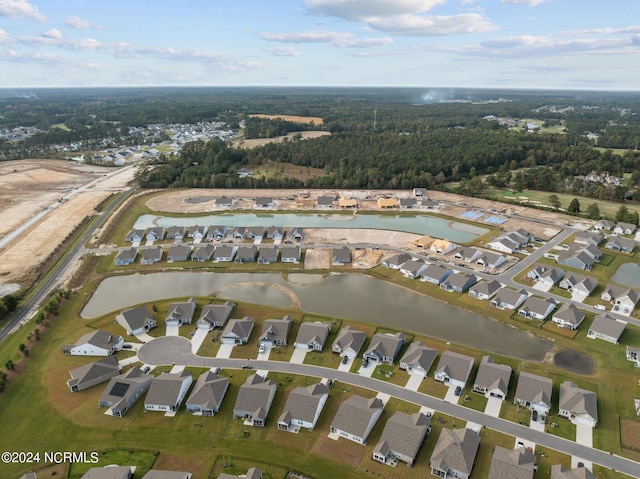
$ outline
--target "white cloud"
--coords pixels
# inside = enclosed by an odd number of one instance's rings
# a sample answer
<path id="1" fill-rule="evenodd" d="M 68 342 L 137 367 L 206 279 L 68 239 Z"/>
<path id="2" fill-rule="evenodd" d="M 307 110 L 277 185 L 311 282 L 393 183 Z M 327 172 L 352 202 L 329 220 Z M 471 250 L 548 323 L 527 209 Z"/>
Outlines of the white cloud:
<path id="1" fill-rule="evenodd" d="M 11 18 L 19 18 L 24 17 L 39 22 L 44 22 L 48 19 L 39 12 L 38 8 L 32 5 L 26 0 L 0 0 L 0 16 Z"/>
<path id="2" fill-rule="evenodd" d="M 545 2 L 547 0 L 501 0 L 502 5 L 521 5 L 536 6 L 541 4 Z"/>
<path id="3" fill-rule="evenodd" d="M 461 14 L 449 16 L 435 16 L 403 15 L 387 18 L 383 18 L 369 19 L 369 25 L 378 30 L 399 35 L 414 36 L 432 36 L 492 31 L 496 28 L 491 22 L 482 15 L 478 14 Z"/>
<path id="4" fill-rule="evenodd" d="M 362 21 L 367 18 L 376 17 L 384 17 L 415 13 L 424 12 L 428 11 L 438 5 L 446 3 L 449 0 L 369 0 L 365 1 L 359 0 L 305 0 L 305 8 L 311 13 L 336 17 L 348 20 L 358 20 Z"/>
<path id="5" fill-rule="evenodd" d="M 284 47 L 267 48 L 264 50 L 275 56 L 286 57 L 297 57 L 301 55 L 301 54 L 298 50 L 291 46 L 282 46 Z"/>
<path id="6" fill-rule="evenodd" d="M 337 47 L 360 48 L 370 48 L 385 45 L 393 42 L 392 38 L 361 38 L 363 39 L 354 38 L 354 34 L 346 32 L 339 32 L 315 30 L 310 31 L 287 33 L 270 33 L 266 32 L 259 35 L 261 38 L 268 41 L 272 41 L 284 43 L 293 43 L 297 44 L 308 43 L 326 43 Z"/>
<path id="7" fill-rule="evenodd" d="M 93 24 L 87 19 L 75 16 L 69 16 L 65 22 L 66 25 L 72 28 L 77 29 L 97 29 L 101 28 L 101 26 Z"/>
<path id="8" fill-rule="evenodd" d="M 581 35 L 600 34 L 604 34 L 608 35 L 612 34 L 631 33 L 640 33 L 640 25 L 635 25 L 626 27 L 618 28 L 609 28 L 591 29 L 573 30 L 562 32 L 563 35 Z"/>
<path id="9" fill-rule="evenodd" d="M 55 39 L 61 39 L 62 35 L 60 31 L 55 28 L 52 28 L 42 33 L 42 36 L 46 38 Z"/>
<path id="10" fill-rule="evenodd" d="M 12 43 L 12 41 L 8 33 L 4 30 L 0 29 L 0 44 L 7 44 Z"/>

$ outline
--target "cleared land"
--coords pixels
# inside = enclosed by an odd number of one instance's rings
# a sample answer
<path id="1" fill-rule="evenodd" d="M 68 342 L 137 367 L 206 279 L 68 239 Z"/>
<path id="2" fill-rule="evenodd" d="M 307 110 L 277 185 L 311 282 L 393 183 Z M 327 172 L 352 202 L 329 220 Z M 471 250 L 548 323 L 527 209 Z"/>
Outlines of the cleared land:
<path id="1" fill-rule="evenodd" d="M 248 115 L 249 117 L 271 119 L 281 119 L 287 121 L 301 123 L 314 123 L 318 125 L 323 125 L 323 118 L 319 117 L 304 116 L 290 115 L 280 115 L 258 114 L 251 114 L 253 115 Z"/>
<path id="2" fill-rule="evenodd" d="M 286 137 L 290 140 L 299 135 L 303 139 L 311 139 L 323 136 L 330 135 L 331 133 L 327 131 L 318 131 L 314 130 L 312 131 L 307 131 L 291 132 L 286 135 L 270 138 L 245 139 L 241 139 L 234 143 L 236 146 L 242 148 L 253 148 L 271 143 L 281 143 Z"/>

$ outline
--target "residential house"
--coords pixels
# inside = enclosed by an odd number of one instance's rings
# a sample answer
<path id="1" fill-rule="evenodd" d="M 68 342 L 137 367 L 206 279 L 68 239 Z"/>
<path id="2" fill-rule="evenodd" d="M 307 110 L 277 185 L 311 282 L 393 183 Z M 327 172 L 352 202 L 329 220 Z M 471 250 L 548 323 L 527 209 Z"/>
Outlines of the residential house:
<path id="1" fill-rule="evenodd" d="M 441 356 L 434 375 L 434 379 L 449 385 L 464 387 L 467 381 L 474 363 L 474 358 L 470 356 L 465 355 L 449 351 L 445 351 Z"/>
<path id="2" fill-rule="evenodd" d="M 249 231 L 247 227 L 242 227 L 238 226 L 240 227 L 234 227 L 229 230 L 228 229 L 227 238 L 230 240 L 241 240 L 245 239 L 248 232 Z"/>
<path id="3" fill-rule="evenodd" d="M 413 466 L 416 457 L 426 437 L 430 430 L 430 417 L 420 412 L 415 413 L 411 415 L 397 411 L 387 420 L 379 441 L 373 451 L 373 459 L 384 464 L 395 466 L 399 460 L 405 463 L 410 467 Z"/>
<path id="4" fill-rule="evenodd" d="M 355 199 L 350 199 L 341 197 L 338 201 L 338 205 L 340 209 L 356 208 L 358 207 L 357 200 Z"/>
<path id="5" fill-rule="evenodd" d="M 578 273 L 568 272 L 567 273 L 558 284 L 558 287 L 581 295 L 585 297 L 591 294 L 598 284 L 598 279 Z"/>
<path id="6" fill-rule="evenodd" d="M 189 472 L 181 471 L 170 471 L 164 470 L 150 469 L 141 479 L 191 479 L 193 475 Z"/>
<path id="7" fill-rule="evenodd" d="M 421 202 L 421 207 L 425 209 L 432 210 L 436 210 L 440 209 L 440 200 L 424 199 Z"/>
<path id="8" fill-rule="evenodd" d="M 599 220 L 593 226 L 594 230 L 599 231 L 604 230 L 608 231 L 612 230 L 615 226 L 614 222 L 610 220 Z"/>
<path id="9" fill-rule="evenodd" d="M 421 275 L 427 268 L 428 265 L 423 261 L 415 259 L 410 259 L 403 264 L 400 269 L 401 273 L 406 277 L 410 279 L 414 279 Z"/>
<path id="10" fill-rule="evenodd" d="M 590 271 L 593 267 L 593 265 L 601 259 L 603 253 L 598 247 L 592 244 L 584 245 L 574 243 L 566 250 L 558 252 L 557 263 L 563 265 L 572 267 L 577 269 Z"/>
<path id="11" fill-rule="evenodd" d="M 404 334 L 400 332 L 394 334 L 386 333 L 378 333 L 374 334 L 368 348 L 363 355 L 364 358 L 370 361 L 381 363 L 393 364 L 397 355 L 404 344 L 406 340 Z"/>
<path id="12" fill-rule="evenodd" d="M 387 258 L 382 261 L 381 265 L 386 268 L 390 269 L 399 270 L 407 261 L 411 260 L 411 256 L 407 253 L 400 253 Z"/>
<path id="13" fill-rule="evenodd" d="M 218 412 L 229 386 L 229 380 L 220 376 L 212 371 L 207 371 L 200 374 L 190 395 L 186 401 L 186 406 L 187 410 L 195 415 L 206 416 L 212 416 Z"/>
<path id="14" fill-rule="evenodd" d="M 496 269 L 506 262 L 507 257 L 503 255 L 490 252 L 482 252 L 480 256 L 476 260 L 476 264 L 492 269 Z"/>
<path id="15" fill-rule="evenodd" d="M 419 269 L 417 275 L 420 277 L 420 281 L 429 282 L 436 285 L 440 285 L 444 281 L 452 274 L 452 271 L 438 264 L 433 263 L 425 266 L 421 271 Z M 404 269 L 408 266 L 405 264 L 402 269 L 404 275 Z M 406 273 L 405 276 L 409 277 Z"/>
<path id="16" fill-rule="evenodd" d="M 489 281 L 482 281 L 477 283 L 469 288 L 468 295 L 471 297 L 482 300 L 488 300 L 492 298 L 500 289 L 502 287 L 501 283 L 495 280 Z"/>
<path id="17" fill-rule="evenodd" d="M 409 346 L 407 350 L 400 360 L 400 369 L 407 371 L 409 374 L 422 376 L 424 379 L 430 370 L 437 356 L 437 351 L 424 345 L 421 341 L 414 341 Z"/>
<path id="18" fill-rule="evenodd" d="M 233 247 L 225 245 L 220 245 L 215 247 L 213 258 L 213 262 L 231 262 L 233 259 L 235 253 L 235 249 Z"/>
<path id="19" fill-rule="evenodd" d="M 174 245 L 169 248 L 167 255 L 167 262 L 174 262 L 187 261 L 191 253 L 191 247 L 184 245 Z"/>
<path id="20" fill-rule="evenodd" d="M 208 241 L 219 241 L 228 235 L 230 229 L 226 226 L 220 225 L 215 225 L 209 227 L 206 239 Z"/>
<path id="21" fill-rule="evenodd" d="M 266 232 L 266 228 L 262 226 L 252 226 L 248 228 L 246 236 L 247 239 L 255 240 L 264 238 L 265 232 Z"/>
<path id="22" fill-rule="evenodd" d="M 284 238 L 284 234 L 285 232 L 283 227 L 277 226 L 272 226 L 267 228 L 266 233 L 266 237 L 267 239 L 276 240 L 281 240 Z"/>
<path id="23" fill-rule="evenodd" d="M 140 229 L 133 229 L 129 231 L 125 237 L 125 241 L 127 242 L 131 242 L 138 243 L 142 241 L 144 237 L 145 233 L 145 231 Z"/>
<path id="24" fill-rule="evenodd" d="M 637 225 L 631 223 L 619 222 L 618 222 L 614 228 L 613 230 L 613 234 L 616 235 L 629 235 L 634 234 L 637 228 Z"/>
<path id="25" fill-rule="evenodd" d="M 377 207 L 381 209 L 393 209 L 398 208 L 398 201 L 394 198 L 379 198 L 377 201 Z"/>
<path id="26" fill-rule="evenodd" d="M 135 366 L 124 373 L 110 379 L 104 391 L 99 399 L 99 407 L 106 407 L 110 408 L 111 414 L 117 417 L 123 417 L 126 413 L 145 392 L 149 389 L 153 376 L 142 372 L 140 368 Z"/>
<path id="27" fill-rule="evenodd" d="M 414 187 L 413 192 L 414 197 L 419 198 L 429 198 L 428 191 L 426 188 L 415 188 Z"/>
<path id="28" fill-rule="evenodd" d="M 118 466 L 110 465 L 112 466 L 96 467 L 90 467 L 81 479 L 131 479 L 134 473 L 131 466 Z"/>
<path id="29" fill-rule="evenodd" d="M 414 198 L 402 198 L 398 201 L 400 209 L 417 209 L 418 205 L 417 200 Z"/>
<path id="30" fill-rule="evenodd" d="M 262 472 L 259 468 L 253 467 L 248 469 L 246 475 L 244 475 L 244 479 L 263 479 Z M 238 477 L 230 474 L 222 473 L 216 477 L 219 479 L 238 479 Z"/>
<path id="31" fill-rule="evenodd" d="M 493 396 L 504 400 L 508 393 L 508 388 L 513 369 L 507 365 L 495 363 L 491 356 L 484 356 L 481 360 L 473 387 L 473 391 L 484 395 L 488 398 Z"/>
<path id="32" fill-rule="evenodd" d="M 542 263 L 536 263 L 535 267 L 526 274 L 527 278 L 532 279 L 536 281 L 544 284 L 548 286 L 552 286 L 554 285 L 563 278 L 565 272 L 560 268 L 553 267 Z"/>
<path id="33" fill-rule="evenodd" d="M 145 233 L 145 237 L 147 241 L 158 241 L 163 239 L 164 237 L 165 232 L 164 227 L 151 227 L 146 229 Z"/>
<path id="34" fill-rule="evenodd" d="M 488 242 L 486 246 L 491 249 L 497 250 L 506 253 L 511 254 L 519 250 L 520 248 L 525 246 L 534 239 L 533 235 L 525 230 L 519 229 L 519 230 L 508 232 L 500 236 L 495 238 L 490 242 Z"/>
<path id="35" fill-rule="evenodd" d="M 597 409 L 597 401 L 595 392 L 590 391 L 579 388 L 576 384 L 570 381 L 565 381 L 560 384 L 559 403 L 559 409 L 558 416 L 568 418 L 572 423 L 585 425 L 593 428 L 596 426 L 598 418 Z"/>
<path id="36" fill-rule="evenodd" d="M 167 229 L 167 233 L 166 236 L 168 240 L 181 241 L 183 240 L 185 233 L 185 227 L 183 226 L 172 226 Z"/>
<path id="37" fill-rule="evenodd" d="M 431 245 L 429 249 L 435 253 L 442 254 L 446 254 L 451 252 L 456 249 L 457 245 L 454 243 L 441 239 L 436 239 Z"/>
<path id="38" fill-rule="evenodd" d="M 349 248 L 345 246 L 341 248 L 335 248 L 331 249 L 332 265 L 335 266 L 339 266 L 351 263 L 351 253 Z"/>
<path id="39" fill-rule="evenodd" d="M 305 428 L 309 430 L 313 430 L 329 395 L 329 387 L 323 383 L 317 383 L 306 387 L 297 387 L 289 394 L 282 413 L 278 421 L 278 429 L 292 432 L 296 432 L 301 428 Z"/>
<path id="40" fill-rule="evenodd" d="M 255 262 L 258 252 L 258 248 L 254 245 L 249 246 L 242 246 L 237 249 L 235 257 L 235 263 L 240 263 Z"/>
<path id="41" fill-rule="evenodd" d="M 248 377 L 244 384 L 240 387 L 233 410 L 233 418 L 243 418 L 255 427 L 264 427 L 277 387 L 275 382 L 268 380 L 257 374 Z"/>
<path id="42" fill-rule="evenodd" d="M 515 290 L 507 288 L 503 288 L 498 291 L 494 297 L 490 302 L 490 306 L 503 310 L 505 309 L 514 310 L 524 302 L 528 297 L 527 292 L 523 289 L 519 290 Z"/>
<path id="43" fill-rule="evenodd" d="M 119 252 L 116 256 L 114 261 L 116 266 L 120 266 L 129 265 L 134 263 L 137 256 L 137 249 L 133 247 L 124 250 Z"/>
<path id="44" fill-rule="evenodd" d="M 63 346 L 63 353 L 66 355 L 92 356 L 109 356 L 121 349 L 124 342 L 123 337 L 98 329 L 85 334 L 81 337 L 73 344 L 67 344 Z"/>
<path id="45" fill-rule="evenodd" d="M 273 198 L 267 197 L 259 197 L 255 199 L 255 208 L 273 208 L 275 203 Z"/>
<path id="46" fill-rule="evenodd" d="M 157 326 L 156 321 L 153 316 L 145 306 L 137 306 L 139 307 L 125 309 L 115 317 L 116 321 L 124 328 L 128 335 L 134 335 L 147 332 Z"/>
<path id="47" fill-rule="evenodd" d="M 443 428 L 437 441 L 432 453 L 429 464 L 432 475 L 443 478 L 453 477 L 457 479 L 468 479 L 471 474 L 479 446 L 480 440 L 480 435 L 467 428 L 457 429 L 453 429 Z"/>
<path id="48" fill-rule="evenodd" d="M 221 334 L 221 343 L 226 344 L 239 345 L 247 343 L 254 326 L 254 319 L 250 317 L 246 316 L 241 319 L 230 319 Z"/>
<path id="49" fill-rule="evenodd" d="M 317 199 L 317 204 L 318 208 L 333 208 L 334 204 L 335 198 L 330 196 L 319 196 Z"/>
<path id="50" fill-rule="evenodd" d="M 445 280 L 440 283 L 440 288 L 444 290 L 449 292 L 453 292 L 464 293 L 472 286 L 477 282 L 477 278 L 475 275 L 459 272 L 458 273 L 449 275 Z"/>
<path id="51" fill-rule="evenodd" d="M 167 315 L 165 319 L 166 325 L 179 326 L 183 324 L 191 324 L 192 320 L 197 304 L 195 298 L 190 298 L 188 301 L 172 303 L 169 305 Z"/>
<path id="52" fill-rule="evenodd" d="M 212 244 L 205 244 L 207 245 L 200 246 L 194 249 L 194 251 L 191 256 L 191 260 L 194 261 L 203 262 L 208 261 L 212 258 L 215 248 Z"/>
<path id="53" fill-rule="evenodd" d="M 231 198 L 224 196 L 219 197 L 214 199 L 214 204 L 216 208 L 222 208 L 227 209 L 232 208 L 235 203 L 235 198 Z"/>
<path id="54" fill-rule="evenodd" d="M 476 248 L 470 247 L 466 247 L 462 246 L 455 251 L 454 258 L 458 260 L 461 260 L 465 262 L 470 263 L 475 261 L 481 256 L 482 252 Z"/>
<path id="55" fill-rule="evenodd" d="M 518 311 L 518 315 L 522 316 L 529 319 L 545 320 L 551 312 L 555 309 L 557 305 L 553 299 L 547 298 L 544 299 L 533 296 L 527 298 L 524 303 Z"/>
<path id="56" fill-rule="evenodd" d="M 298 264 L 301 259 L 301 251 L 300 247 L 296 246 L 285 246 L 280 249 L 280 258 L 281 262 L 286 263 L 293 263 Z"/>
<path id="57" fill-rule="evenodd" d="M 608 284 L 601 294 L 601 299 L 609 302 L 614 305 L 613 311 L 621 311 L 625 313 L 630 313 L 635 307 L 639 298 L 639 293 L 634 290 L 627 288 L 611 284 Z"/>
<path id="58" fill-rule="evenodd" d="M 305 322 L 300 325 L 294 345 L 294 347 L 308 350 L 321 351 L 328 336 L 331 328 L 330 324 L 318 322 Z"/>
<path id="59" fill-rule="evenodd" d="M 177 411 L 185 397 L 193 380 L 192 374 L 186 371 L 178 373 L 170 373 L 164 372 L 153 379 L 145 398 L 144 407 L 146 411 L 156 411 L 173 412 Z"/>
<path id="60" fill-rule="evenodd" d="M 243 178 L 252 176 L 253 172 L 252 170 L 245 168 L 240 168 L 238 171 L 238 177 Z"/>
<path id="61" fill-rule="evenodd" d="M 258 256 L 258 264 L 267 264 L 276 263 L 278 260 L 278 256 L 279 250 L 275 247 L 264 247 L 259 249 Z"/>
<path id="62" fill-rule="evenodd" d="M 143 265 L 153 264 L 161 261 L 164 251 L 161 246 L 157 246 L 153 247 L 147 248 L 140 250 L 141 258 L 140 262 L 142 266 Z"/>
<path id="63" fill-rule="evenodd" d="M 304 237 L 304 228 L 295 227 L 294 228 L 290 228 L 287 232 L 286 238 L 285 242 L 289 242 L 290 243 L 295 241 L 297 242 L 301 241 Z"/>
<path id="64" fill-rule="evenodd" d="M 222 328 L 228 319 L 235 305 L 232 301 L 227 301 L 223 304 L 210 304 L 203 307 L 199 318 L 197 324 L 198 329 L 202 329 L 211 330 L 215 328 Z"/>
<path id="65" fill-rule="evenodd" d="M 627 322 L 616 320 L 605 314 L 595 317 L 588 331 L 587 337 L 593 339 L 601 339 L 609 342 L 613 344 L 618 344 L 620 338 L 625 329 Z"/>
<path id="66" fill-rule="evenodd" d="M 577 308 L 572 302 L 561 306 L 552 316 L 552 321 L 559 327 L 565 328 L 573 330 L 577 329 L 586 316 L 584 312 Z"/>
<path id="67" fill-rule="evenodd" d="M 552 379 L 524 372 L 520 372 L 514 400 L 514 404 L 518 404 L 530 410 L 535 410 L 539 413 L 548 414 L 551 407 L 551 403 L 553 384 Z"/>
<path id="68" fill-rule="evenodd" d="M 552 465 L 551 472 L 551 479 L 597 479 L 595 475 L 588 469 L 585 468 L 584 465 L 579 466 L 573 469 L 567 470 L 561 464 Z"/>
<path id="69" fill-rule="evenodd" d="M 332 346 L 332 352 L 351 358 L 356 358 L 360 351 L 367 337 L 365 333 L 355 329 L 349 325 L 347 325 L 340 330 Z"/>
<path id="70" fill-rule="evenodd" d="M 590 244 L 597 247 L 604 241 L 605 237 L 601 232 L 581 231 L 577 233 L 575 237 L 574 242 L 580 244 L 588 245 Z"/>
<path id="71" fill-rule="evenodd" d="M 488 479 L 533 479 L 536 468 L 536 457 L 533 452 L 523 448 L 517 449 L 507 449 L 497 445 L 494 450 L 488 476 Z"/>
<path id="72" fill-rule="evenodd" d="M 288 342 L 288 336 L 294 319 L 289 315 L 285 315 L 282 319 L 268 319 L 264 321 L 261 334 L 259 340 L 260 344 L 271 346 L 286 346 Z"/>
<path id="73" fill-rule="evenodd" d="M 341 403 L 334 417 L 330 427 L 331 433 L 345 438 L 362 445 L 366 445 L 366 440 L 369 434 L 382 413 L 384 405 L 381 399 L 377 398 L 367 398 L 354 394 Z"/>
<path id="74" fill-rule="evenodd" d="M 626 238 L 616 237 L 611 237 L 605 245 L 605 249 L 621 252 L 632 253 L 635 248 L 637 244 L 635 240 Z"/>
<path id="75" fill-rule="evenodd" d="M 114 356 L 109 356 L 96 361 L 76 368 L 69 371 L 71 378 L 66 382 L 71 392 L 78 392 L 89 388 L 95 385 L 105 382 L 121 373 L 118 359 Z"/>
<path id="76" fill-rule="evenodd" d="M 627 360 L 635 363 L 635 367 L 640 367 L 640 348 L 637 347 L 627 346 L 626 351 L 626 356 Z"/>

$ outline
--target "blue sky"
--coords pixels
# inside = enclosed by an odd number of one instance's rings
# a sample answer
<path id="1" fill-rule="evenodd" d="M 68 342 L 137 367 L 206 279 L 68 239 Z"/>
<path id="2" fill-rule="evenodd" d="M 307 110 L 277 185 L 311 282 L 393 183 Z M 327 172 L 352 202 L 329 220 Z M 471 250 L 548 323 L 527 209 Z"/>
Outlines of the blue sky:
<path id="1" fill-rule="evenodd" d="M 171 86 L 376 86 L 541 88 L 619 90 L 638 90 L 640 85 L 640 0 L 195 0 L 129 0 L 0 0 L 0 87 Z"/>

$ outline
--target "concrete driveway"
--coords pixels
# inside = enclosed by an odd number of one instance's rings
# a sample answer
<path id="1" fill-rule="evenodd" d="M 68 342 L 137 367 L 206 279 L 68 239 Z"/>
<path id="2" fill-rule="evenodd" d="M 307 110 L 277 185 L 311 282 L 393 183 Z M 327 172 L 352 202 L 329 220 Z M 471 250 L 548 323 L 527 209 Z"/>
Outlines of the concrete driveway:
<path id="1" fill-rule="evenodd" d="M 166 336 L 179 336 L 179 325 L 167 325 L 166 328 Z"/>
<path id="2" fill-rule="evenodd" d="M 493 417 L 499 417 L 500 411 L 503 401 L 499 398 L 492 396 L 488 398 L 484 413 Z"/>
<path id="3" fill-rule="evenodd" d="M 216 353 L 216 358 L 229 358 L 234 346 L 235 345 L 229 344 L 221 344 L 217 354 Z"/>
<path id="4" fill-rule="evenodd" d="M 123 359 L 118 361 L 120 367 L 123 367 L 134 363 L 139 361 L 137 355 L 135 355 L 128 358 Z"/>
<path id="5" fill-rule="evenodd" d="M 155 338 L 146 333 L 140 333 L 135 335 L 135 337 L 140 341 L 144 343 L 146 343 L 150 341 L 152 341 L 157 338 Z"/>
<path id="6" fill-rule="evenodd" d="M 406 389 L 414 391 L 418 391 L 419 388 L 424 378 L 420 375 L 410 374 L 409 380 L 407 382 L 405 386 Z"/>
<path id="7" fill-rule="evenodd" d="M 542 432 L 545 432 L 545 424 L 541 423 L 539 419 L 541 415 L 539 415 L 537 421 L 533 421 L 532 416 L 530 420 L 530 425 L 529 427 L 534 430 Z"/>
<path id="8" fill-rule="evenodd" d="M 356 358 L 351 358 L 349 357 L 347 362 L 345 363 L 344 364 L 341 360 L 339 367 L 338 368 L 339 371 L 349 372 L 352 365 L 355 359 Z"/>
<path id="9" fill-rule="evenodd" d="M 308 350 L 299 348 L 295 348 L 291 358 L 289 362 L 291 363 L 298 364 L 303 364 L 307 353 L 310 351 Z"/>
<path id="10" fill-rule="evenodd" d="M 195 333 L 191 338 L 191 345 L 192 353 L 197 354 L 197 352 L 206 338 L 209 331 L 205 329 L 196 329 Z"/>
<path id="11" fill-rule="evenodd" d="M 458 404 L 460 397 L 455 395 L 455 391 L 456 387 L 455 385 L 449 385 L 447 392 L 445 396 L 444 401 L 453 404 Z"/>

